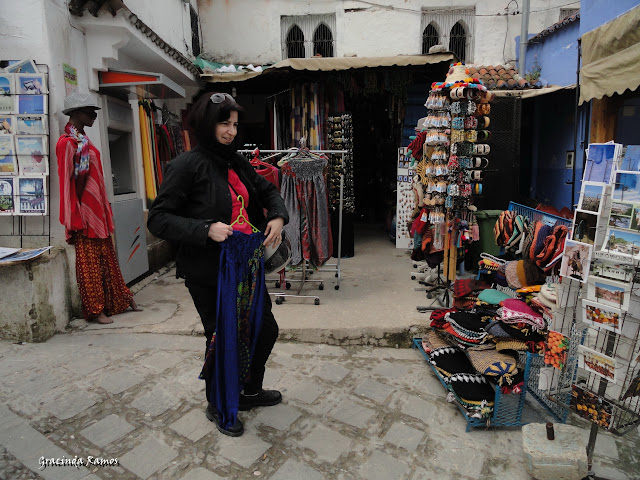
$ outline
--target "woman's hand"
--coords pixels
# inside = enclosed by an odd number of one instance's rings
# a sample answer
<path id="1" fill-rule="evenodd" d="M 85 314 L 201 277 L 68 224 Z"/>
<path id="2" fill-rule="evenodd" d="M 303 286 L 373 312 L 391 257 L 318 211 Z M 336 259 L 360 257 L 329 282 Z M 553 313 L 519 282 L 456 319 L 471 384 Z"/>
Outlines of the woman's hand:
<path id="1" fill-rule="evenodd" d="M 280 243 L 282 239 L 281 235 L 282 229 L 284 225 L 284 218 L 278 217 L 268 222 L 265 232 L 266 238 L 263 245 L 268 246 L 272 245 L 276 246 Z"/>
<path id="2" fill-rule="evenodd" d="M 208 237 L 217 242 L 224 242 L 227 238 L 233 234 L 233 230 L 231 226 L 222 222 L 217 222 L 210 225 L 208 233 Z"/>

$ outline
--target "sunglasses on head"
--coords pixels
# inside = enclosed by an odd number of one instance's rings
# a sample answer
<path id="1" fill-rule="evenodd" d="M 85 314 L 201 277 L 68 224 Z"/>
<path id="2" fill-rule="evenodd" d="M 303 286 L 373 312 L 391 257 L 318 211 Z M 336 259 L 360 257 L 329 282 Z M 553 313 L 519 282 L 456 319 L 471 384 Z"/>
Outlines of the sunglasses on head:
<path id="1" fill-rule="evenodd" d="M 210 99 L 212 103 L 217 104 L 221 103 L 227 99 L 232 102 L 235 102 L 235 100 L 230 94 L 224 93 L 214 93 L 210 98 Z"/>

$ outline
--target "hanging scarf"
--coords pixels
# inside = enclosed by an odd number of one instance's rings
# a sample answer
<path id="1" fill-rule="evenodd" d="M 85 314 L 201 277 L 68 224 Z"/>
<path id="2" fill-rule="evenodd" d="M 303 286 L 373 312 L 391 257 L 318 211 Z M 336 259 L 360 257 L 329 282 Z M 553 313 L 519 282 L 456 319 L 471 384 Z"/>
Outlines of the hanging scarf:
<path id="1" fill-rule="evenodd" d="M 74 155 L 74 172 L 76 187 L 76 191 L 78 199 L 82 199 L 82 194 L 86 185 L 87 179 L 89 172 L 89 139 L 75 127 L 70 123 L 66 124 L 64 131 L 77 142 L 77 149 Z"/>
<path id="2" fill-rule="evenodd" d="M 210 398 L 222 415 L 222 428 L 230 428 L 236 422 L 239 403 L 239 396 L 242 386 L 249 379 L 249 370 L 262 324 L 264 297 L 266 293 L 264 265 L 264 234 L 260 232 L 249 235 L 237 231 L 221 244 L 220 266 L 218 278 L 216 329 L 207 352 L 200 378 L 210 378 Z"/>

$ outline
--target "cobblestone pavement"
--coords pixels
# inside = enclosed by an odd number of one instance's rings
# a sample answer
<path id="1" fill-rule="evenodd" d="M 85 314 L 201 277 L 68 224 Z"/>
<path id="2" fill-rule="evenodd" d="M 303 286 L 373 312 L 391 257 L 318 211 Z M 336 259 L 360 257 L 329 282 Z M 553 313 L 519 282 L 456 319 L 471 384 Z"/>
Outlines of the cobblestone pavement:
<path id="1" fill-rule="evenodd" d="M 205 417 L 204 382 L 198 380 L 204 340 L 199 336 L 121 332 L 106 330 L 82 330 L 56 336 L 43 344 L 0 343 L 0 479 L 175 479 L 184 480 L 265 478 L 274 480 L 357 479 L 530 479 L 523 466 L 521 429 L 481 429 L 465 432 L 466 422 L 455 406 L 446 402 L 444 390 L 419 352 L 408 348 L 350 347 L 278 342 L 269 361 L 265 386 L 282 390 L 285 401 L 278 406 L 255 409 L 239 414 L 245 425 L 245 434 L 237 439 L 221 435 Z M 611 480 L 637 478 L 640 471 L 636 435 L 619 438 L 600 433 L 597 444 L 596 473 Z M 40 458 L 80 462 L 79 466 L 40 466 Z"/>

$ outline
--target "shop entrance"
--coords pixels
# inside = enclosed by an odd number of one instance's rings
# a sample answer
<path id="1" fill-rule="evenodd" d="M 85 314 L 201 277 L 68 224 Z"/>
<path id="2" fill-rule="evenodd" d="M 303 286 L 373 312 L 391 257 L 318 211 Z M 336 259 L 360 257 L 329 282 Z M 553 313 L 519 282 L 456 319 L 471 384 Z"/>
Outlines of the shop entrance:
<path id="1" fill-rule="evenodd" d="M 372 94 L 357 94 L 345 95 L 345 110 L 353 115 L 354 175 L 355 205 L 354 224 L 384 224 L 395 203 L 397 149 L 400 143 L 400 132 L 397 122 L 392 121 L 398 117 L 394 107 L 398 103 L 391 92 L 384 92 Z"/>

